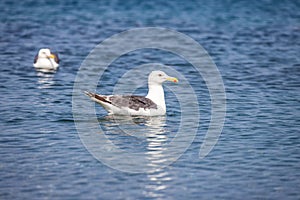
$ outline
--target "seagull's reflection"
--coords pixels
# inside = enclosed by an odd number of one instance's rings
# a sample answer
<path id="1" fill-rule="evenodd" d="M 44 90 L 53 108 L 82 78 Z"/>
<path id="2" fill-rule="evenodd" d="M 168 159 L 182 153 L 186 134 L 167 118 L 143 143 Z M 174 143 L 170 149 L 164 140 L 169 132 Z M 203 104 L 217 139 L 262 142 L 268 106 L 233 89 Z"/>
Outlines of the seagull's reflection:
<path id="1" fill-rule="evenodd" d="M 37 73 L 38 81 L 38 88 L 40 89 L 44 89 L 51 88 L 55 83 L 55 81 L 53 79 L 56 72 L 55 70 L 43 69 L 36 69 Z"/>
<path id="2" fill-rule="evenodd" d="M 165 168 L 162 168 L 168 160 L 168 156 L 165 152 L 166 148 L 164 144 L 167 142 L 168 138 L 166 134 L 166 118 L 165 116 L 153 118 L 147 121 L 146 126 L 150 127 L 147 137 L 148 144 L 147 146 L 147 150 L 146 154 L 149 161 L 149 166 L 151 170 L 147 173 L 148 183 L 145 187 L 145 193 L 148 197 L 155 198 L 165 198 L 163 191 L 168 188 L 168 183 L 171 179 L 171 176 Z"/>
<path id="3" fill-rule="evenodd" d="M 141 139 L 145 140 L 145 159 L 148 161 L 145 167 L 148 181 L 144 191 L 145 195 L 151 198 L 164 198 L 164 194 L 163 190 L 167 189 L 169 183 L 172 179 L 168 171 L 164 168 L 168 162 L 168 156 L 166 153 L 166 149 L 165 145 L 168 141 L 167 131 L 166 116 L 150 117 L 133 117 L 115 116 L 111 115 L 106 117 L 105 119 L 113 123 L 106 124 L 106 125 L 113 126 L 117 125 L 119 129 L 121 129 L 123 133 Z"/>
<path id="4" fill-rule="evenodd" d="M 166 132 L 165 130 L 166 126 L 166 117 L 164 116 L 149 117 L 145 116 L 122 116 L 110 115 L 103 118 L 111 123 L 106 123 L 106 126 L 116 126 L 124 133 L 131 136 L 139 138 L 148 138 L 146 139 L 152 138 L 154 134 L 162 134 Z"/>

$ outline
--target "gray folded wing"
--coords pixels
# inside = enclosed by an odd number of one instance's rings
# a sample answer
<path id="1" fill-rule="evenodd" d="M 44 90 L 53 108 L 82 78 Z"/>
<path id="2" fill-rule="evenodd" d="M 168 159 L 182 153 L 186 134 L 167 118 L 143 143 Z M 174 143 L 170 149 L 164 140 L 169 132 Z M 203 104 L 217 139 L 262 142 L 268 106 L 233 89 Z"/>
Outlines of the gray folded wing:
<path id="1" fill-rule="evenodd" d="M 119 107 L 127 107 L 134 110 L 138 111 L 140 108 L 147 109 L 157 109 L 157 105 L 151 100 L 150 99 L 143 96 L 127 96 L 115 95 L 113 96 L 109 96 L 107 99 L 111 104 L 116 106 Z"/>

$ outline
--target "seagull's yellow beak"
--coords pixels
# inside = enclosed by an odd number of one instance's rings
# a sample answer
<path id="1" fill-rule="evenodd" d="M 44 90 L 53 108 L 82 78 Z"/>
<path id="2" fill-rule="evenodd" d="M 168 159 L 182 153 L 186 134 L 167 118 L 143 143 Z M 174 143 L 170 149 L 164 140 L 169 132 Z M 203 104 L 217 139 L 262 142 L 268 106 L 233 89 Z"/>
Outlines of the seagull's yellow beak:
<path id="1" fill-rule="evenodd" d="M 166 80 L 176 83 L 178 83 L 178 79 L 174 77 L 167 77 Z"/>
<path id="2" fill-rule="evenodd" d="M 54 60 L 55 56 L 54 54 L 49 54 L 51 55 L 47 57 L 49 58 L 53 58 Z"/>

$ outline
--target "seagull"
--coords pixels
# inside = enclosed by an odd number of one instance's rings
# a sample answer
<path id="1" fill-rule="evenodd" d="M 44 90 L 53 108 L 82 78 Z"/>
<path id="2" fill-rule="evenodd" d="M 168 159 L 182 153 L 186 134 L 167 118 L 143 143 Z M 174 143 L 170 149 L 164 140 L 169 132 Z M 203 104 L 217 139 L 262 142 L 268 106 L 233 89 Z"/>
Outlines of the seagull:
<path id="1" fill-rule="evenodd" d="M 36 56 L 35 56 L 33 65 L 35 68 L 42 69 L 55 70 L 58 68 L 59 64 L 59 59 L 58 54 L 51 52 L 50 49 L 46 48 L 42 48 L 42 50 L 41 48 Z"/>
<path id="2" fill-rule="evenodd" d="M 147 96 L 125 95 L 102 95 L 86 91 L 85 90 L 85 94 L 90 97 L 94 101 L 100 104 L 108 113 L 108 115 L 120 115 L 143 116 L 158 116 L 166 114 L 166 107 L 164 95 L 164 90 L 162 86 L 163 82 L 170 81 L 175 83 L 179 82 L 177 78 L 168 76 L 165 72 L 161 71 L 153 71 L 149 74 L 148 81 L 148 92 Z"/>

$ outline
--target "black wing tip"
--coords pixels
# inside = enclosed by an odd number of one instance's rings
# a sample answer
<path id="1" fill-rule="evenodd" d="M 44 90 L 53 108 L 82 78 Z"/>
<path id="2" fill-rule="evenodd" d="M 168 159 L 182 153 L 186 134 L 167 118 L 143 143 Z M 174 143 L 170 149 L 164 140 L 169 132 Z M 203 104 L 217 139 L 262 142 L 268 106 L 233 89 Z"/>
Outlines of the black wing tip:
<path id="1" fill-rule="evenodd" d="M 38 54 L 36 54 L 34 58 L 34 64 L 37 63 L 38 58 Z"/>
<path id="2" fill-rule="evenodd" d="M 54 58 L 56 63 L 59 64 L 60 63 L 60 59 L 57 52 L 50 52 L 56 57 Z"/>

